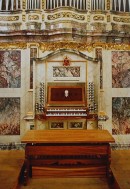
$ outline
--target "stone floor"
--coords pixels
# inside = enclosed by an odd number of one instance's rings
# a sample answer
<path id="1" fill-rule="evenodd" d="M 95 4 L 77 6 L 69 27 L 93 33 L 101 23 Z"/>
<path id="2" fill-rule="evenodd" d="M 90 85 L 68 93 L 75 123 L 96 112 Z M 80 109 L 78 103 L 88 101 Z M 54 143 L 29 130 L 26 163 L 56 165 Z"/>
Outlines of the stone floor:
<path id="1" fill-rule="evenodd" d="M 28 186 L 21 186 L 20 189 L 110 189 L 106 180 L 107 179 L 93 178 L 61 178 L 52 178 L 48 179 L 44 178 L 45 179 L 31 179 Z"/>
<path id="2" fill-rule="evenodd" d="M 42 178 L 38 179 L 30 178 L 29 182 L 27 186 L 19 185 L 18 184 L 19 177 L 21 172 L 21 168 L 23 164 L 24 158 L 24 151 L 20 150 L 12 150 L 2 151 L 1 149 L 0 154 L 0 189 L 130 189 L 130 178 L 129 180 L 130 174 L 130 150 L 112 150 L 112 157 L 111 168 L 114 175 L 115 181 L 113 185 L 108 185 L 106 178 L 47 178 Z"/>

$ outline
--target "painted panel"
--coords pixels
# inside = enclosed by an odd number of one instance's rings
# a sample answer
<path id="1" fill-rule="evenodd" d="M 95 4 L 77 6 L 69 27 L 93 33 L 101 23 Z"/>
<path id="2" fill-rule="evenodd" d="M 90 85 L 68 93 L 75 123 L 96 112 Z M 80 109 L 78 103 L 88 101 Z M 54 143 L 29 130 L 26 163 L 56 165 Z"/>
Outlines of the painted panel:
<path id="1" fill-rule="evenodd" d="M 20 98 L 0 98 L 0 135 L 20 135 Z"/>
<path id="2" fill-rule="evenodd" d="M 11 50 L 9 51 L 0 51 L 0 88 L 20 88 L 21 86 L 21 51 L 16 50 L 12 51 Z"/>
<path id="3" fill-rule="evenodd" d="M 115 88 L 129 88 L 130 86 L 130 51 L 112 51 L 112 87 Z"/>
<path id="4" fill-rule="evenodd" d="M 112 100 L 112 133 L 113 135 L 124 134 L 130 134 L 130 97 L 113 97 Z"/>
<path id="5" fill-rule="evenodd" d="M 80 77 L 80 67 L 76 66 L 77 67 L 72 66 L 74 67 L 64 67 L 56 66 L 58 67 L 53 67 L 53 77 Z"/>

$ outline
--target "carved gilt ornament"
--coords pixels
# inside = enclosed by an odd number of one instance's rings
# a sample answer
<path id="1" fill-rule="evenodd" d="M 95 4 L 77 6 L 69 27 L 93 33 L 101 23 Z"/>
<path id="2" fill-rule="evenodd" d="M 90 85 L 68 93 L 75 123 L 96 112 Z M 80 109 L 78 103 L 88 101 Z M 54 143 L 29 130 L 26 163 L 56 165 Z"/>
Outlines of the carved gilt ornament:
<path id="1" fill-rule="evenodd" d="M 120 17 L 118 17 L 114 16 L 113 19 L 113 21 L 126 23 L 130 23 L 130 17 L 126 17 L 128 18 L 124 17 L 126 18 Z"/>
<path id="2" fill-rule="evenodd" d="M 109 43 L 105 43 L 99 42 L 91 44 L 89 43 L 82 43 L 66 42 L 49 43 L 45 42 L 47 43 L 43 43 L 37 44 L 33 43 L 33 45 L 35 45 L 41 49 L 39 50 L 46 51 L 54 51 L 60 49 L 73 49 L 79 51 L 86 51 L 90 52 L 94 50 L 94 49 L 98 47 L 108 50 L 130 50 L 130 45 L 128 44 L 123 44 Z M 32 46 L 32 44 L 28 45 L 30 44 L 22 42 L 15 43 L 4 42 L 0 43 L 0 49 L 25 49 Z"/>
<path id="3" fill-rule="evenodd" d="M 3 16 L 5 17 L 1 16 L 0 17 L 0 21 L 15 21 L 19 20 L 19 16 Z"/>
<path id="4" fill-rule="evenodd" d="M 76 14 L 71 12 L 59 12 L 61 13 L 52 14 L 54 15 L 49 15 L 47 16 L 48 20 L 55 20 L 59 18 L 72 18 L 77 20 L 81 20 L 81 21 L 85 20 L 85 16 L 83 15 Z"/>
<path id="5" fill-rule="evenodd" d="M 37 15 L 29 15 L 28 18 L 28 20 L 39 20 L 39 16 Z"/>
<path id="6" fill-rule="evenodd" d="M 100 15 L 95 15 L 97 16 L 93 16 L 93 20 L 96 21 L 103 21 L 104 20 L 104 16 Z"/>
<path id="7" fill-rule="evenodd" d="M 55 43 L 51 42 L 53 43 L 40 43 L 40 50 L 43 51 L 53 51 L 64 48 L 67 49 L 74 49 L 78 51 L 86 51 L 90 52 L 94 50 L 94 49 L 98 47 L 108 50 L 130 50 L 130 45 L 126 44 L 122 44 L 110 43 L 106 43 L 98 42 L 91 44 L 93 43 L 82 43 L 66 42 L 59 42 Z"/>
<path id="8" fill-rule="evenodd" d="M 27 43 L 19 42 L 11 43 L 7 42 L 9 43 L 5 42 L 7 43 L 0 43 L 0 49 L 9 49 L 7 50 L 12 49 L 26 49 L 27 47 Z"/>

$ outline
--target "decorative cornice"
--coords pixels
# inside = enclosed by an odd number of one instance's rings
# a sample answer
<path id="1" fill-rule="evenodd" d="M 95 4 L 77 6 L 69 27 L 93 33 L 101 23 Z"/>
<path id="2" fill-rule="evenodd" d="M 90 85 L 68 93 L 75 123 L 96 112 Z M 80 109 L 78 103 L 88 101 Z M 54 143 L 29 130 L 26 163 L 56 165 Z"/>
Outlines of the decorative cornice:
<path id="1" fill-rule="evenodd" d="M 55 51 L 55 50 L 64 48 L 67 49 L 72 49 L 80 51 L 86 51 L 90 52 L 94 49 L 98 47 L 100 47 L 107 50 L 130 50 L 130 44 L 124 44 L 108 43 L 99 43 L 101 42 L 93 43 L 83 43 L 67 42 L 56 42 L 52 43 L 52 42 L 50 43 L 40 43 L 40 49 L 43 51 Z"/>
<path id="2" fill-rule="evenodd" d="M 64 48 L 60 49 L 62 48 L 58 49 L 52 52 L 45 56 L 40 58 L 36 58 L 36 60 L 41 60 L 39 61 L 44 60 L 45 60 L 53 56 L 62 52 L 66 52 L 76 54 L 87 60 L 95 62 L 98 62 L 98 59 L 97 58 L 93 58 L 89 56 L 86 55 L 78 50 L 70 49 L 66 49 Z"/>
<path id="3" fill-rule="evenodd" d="M 66 49 L 70 50 L 72 49 L 76 51 L 80 51 L 82 52 L 86 51 L 91 52 L 96 48 L 100 47 L 100 48 L 108 50 L 130 50 L 130 44 L 125 44 L 107 43 L 98 42 L 92 43 L 81 43 L 69 41 L 51 42 L 36 42 L 34 41 L 30 43 L 28 42 L 4 42 L 0 43 L 0 49 L 25 49 L 33 44 L 33 45 L 35 44 L 40 50 L 44 52 L 45 51 L 55 51 L 59 49 Z"/>
<path id="4" fill-rule="evenodd" d="M 15 43 L 17 42 L 13 43 L 15 42 L 12 43 L 8 43 L 10 42 L 7 43 L 8 42 L 5 43 L 0 43 L 0 49 L 26 49 L 27 47 L 27 43 L 19 42 Z"/>
<path id="5" fill-rule="evenodd" d="M 73 49 L 81 51 L 86 51 L 90 52 L 92 51 L 92 47 L 91 44 L 85 43 L 67 42 L 69 41 L 64 42 L 66 41 L 61 42 L 63 41 L 61 41 L 59 42 L 44 43 L 40 43 L 40 49 L 43 51 L 54 51 L 58 49 Z"/>

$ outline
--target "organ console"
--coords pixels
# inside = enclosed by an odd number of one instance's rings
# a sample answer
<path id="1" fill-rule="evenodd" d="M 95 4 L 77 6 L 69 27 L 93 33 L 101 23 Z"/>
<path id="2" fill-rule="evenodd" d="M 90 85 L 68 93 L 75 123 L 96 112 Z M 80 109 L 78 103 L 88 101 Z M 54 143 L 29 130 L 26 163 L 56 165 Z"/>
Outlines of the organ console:
<path id="1" fill-rule="evenodd" d="M 40 103 L 36 103 L 36 118 L 46 120 L 57 120 L 57 121 L 62 119 L 62 121 L 77 120 L 77 123 L 80 119 L 87 120 L 96 120 L 97 122 L 98 117 L 96 111 L 97 113 L 97 104 L 95 103 L 94 96 L 94 83 L 89 82 L 88 85 L 88 90 L 86 90 L 85 85 L 85 83 L 80 83 L 75 85 L 74 83 L 65 83 L 67 84 L 59 83 L 60 84 L 54 83 L 48 83 L 47 90 L 47 97 L 45 100 L 45 87 L 43 83 L 42 82 L 39 91 L 39 95 Z"/>

